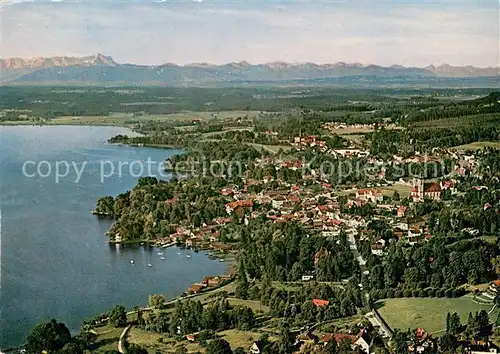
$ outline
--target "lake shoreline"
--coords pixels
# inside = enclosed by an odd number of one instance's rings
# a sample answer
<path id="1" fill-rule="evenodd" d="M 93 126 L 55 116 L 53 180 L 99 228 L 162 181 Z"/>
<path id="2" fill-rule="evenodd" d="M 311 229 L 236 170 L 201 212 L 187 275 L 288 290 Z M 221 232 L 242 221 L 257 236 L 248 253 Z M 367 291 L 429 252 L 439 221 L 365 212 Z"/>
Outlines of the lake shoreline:
<path id="1" fill-rule="evenodd" d="M 46 215 L 47 208 L 37 201 L 45 200 L 48 205 L 56 205 L 64 216 L 50 238 L 67 250 L 50 259 L 36 256 L 45 248 L 27 249 L 19 248 L 20 234 L 36 242 L 38 235 L 34 230 L 46 228 L 43 224 L 36 228 L 29 227 L 29 223 L 20 228 L 8 227 L 5 231 L 11 237 L 5 238 L 3 257 L 10 274 L 5 277 L 3 287 L 5 301 L 1 306 L 5 308 L 0 327 L 10 328 L 1 335 L 2 348 L 16 348 L 22 343 L 33 326 L 48 316 L 57 318 L 74 331 L 81 327 L 82 322 L 120 302 L 127 308 L 147 301 L 148 294 L 161 293 L 173 299 L 184 293 L 193 283 L 209 276 L 223 275 L 234 262 L 225 259 L 223 264 L 205 254 L 196 255 L 190 251 L 191 258 L 172 256 L 161 262 L 154 257 L 151 261 L 151 250 L 131 247 L 120 250 L 113 247 L 103 247 L 103 233 L 109 229 L 107 216 L 100 221 L 89 214 L 98 198 L 103 195 L 117 195 L 137 185 L 137 178 L 127 174 L 106 181 L 105 185 L 92 183 L 91 178 L 94 172 L 90 171 L 77 188 L 70 184 L 55 184 L 47 179 L 38 180 L 22 178 L 20 166 L 25 159 L 16 160 L 20 142 L 28 143 L 27 151 L 33 159 L 47 160 L 47 153 L 57 152 L 57 159 L 65 159 L 64 154 L 71 152 L 66 159 L 78 162 L 107 158 L 134 161 L 146 154 L 158 159 L 166 159 L 172 154 L 182 153 L 164 146 L 147 152 L 124 143 L 122 149 L 109 147 L 116 144 L 103 144 L 107 139 L 120 133 L 109 128 L 132 130 L 115 124 L 102 129 L 91 129 L 96 124 L 0 124 L 7 129 L 0 129 L 6 139 L 5 152 L 10 164 L 5 165 L 12 173 L 2 183 L 7 192 L 4 199 L 4 205 L 11 213 L 6 215 L 6 220 L 22 217 L 9 205 L 20 206 L 33 217 L 46 223 L 52 223 L 53 216 Z M 104 284 L 113 287 L 116 294 L 123 290 L 124 279 L 141 284 L 141 279 L 149 279 L 149 285 L 127 293 L 126 297 L 102 301 Z M 67 305 L 63 305 L 47 292 L 47 282 L 57 281 L 65 290 L 61 295 Z M 21 293 L 12 281 L 20 276 L 21 267 L 27 275 L 44 281 L 23 283 Z M 31 292 L 43 294 L 27 300 L 23 311 L 15 310 L 11 303 Z M 100 265 L 110 267 L 106 274 L 112 274 L 113 282 L 109 282 L 109 276 L 89 276 L 99 269 Z M 17 249 L 22 249 L 25 254 L 18 267 L 13 267 Z M 134 258 L 137 265 L 152 263 L 153 267 L 127 267 Z M 38 191 L 48 192 L 57 188 L 57 193 L 48 193 L 52 197 L 38 196 Z M 18 315 L 32 320 L 21 323 L 15 321 Z M 60 265 L 53 269 L 49 265 L 55 262 Z M 77 300 L 82 296 L 86 297 L 85 302 Z M 18 190 L 27 191 L 20 196 Z M 131 245 L 143 242 L 126 242 Z M 42 130 L 46 125 L 53 128 Z M 86 194 L 89 198 L 79 199 Z M 41 273 L 42 268 L 50 271 Z M 43 311 L 49 315 L 40 316 Z M 25 198 L 20 201 L 12 198 Z M 89 290 L 83 292 L 77 289 Z"/>

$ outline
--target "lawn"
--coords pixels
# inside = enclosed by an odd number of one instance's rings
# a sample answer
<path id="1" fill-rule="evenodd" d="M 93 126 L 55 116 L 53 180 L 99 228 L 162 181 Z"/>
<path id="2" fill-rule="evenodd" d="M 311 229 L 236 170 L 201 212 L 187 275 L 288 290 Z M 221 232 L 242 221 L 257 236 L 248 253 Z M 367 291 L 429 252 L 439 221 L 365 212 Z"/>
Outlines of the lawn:
<path id="1" fill-rule="evenodd" d="M 498 142 L 475 142 L 468 144 L 453 147 L 456 149 L 475 150 L 483 149 L 481 148 L 487 147 L 491 147 L 496 149 L 500 149 L 500 141 Z"/>
<path id="2" fill-rule="evenodd" d="M 260 301 L 254 300 L 246 300 L 234 298 L 228 298 L 228 301 L 231 306 L 245 306 L 251 308 L 254 312 L 258 311 L 267 312 L 269 311 L 269 307 L 265 305 L 263 305 Z"/>
<path id="3" fill-rule="evenodd" d="M 96 329 L 97 334 L 97 338 L 95 342 L 91 347 L 96 348 L 91 351 L 93 352 L 98 353 L 117 349 L 119 338 L 124 329 L 125 328 L 115 328 L 111 326 L 103 326 L 105 327 L 100 327 Z"/>
<path id="4" fill-rule="evenodd" d="M 380 307 L 379 312 L 392 329 L 398 328 L 405 330 L 409 328 L 414 328 L 421 327 L 425 329 L 430 333 L 442 331 L 444 327 L 447 313 L 457 312 L 461 319 L 462 323 L 466 323 L 470 312 L 474 313 L 483 309 L 489 312 L 493 307 L 490 305 L 481 305 L 473 302 L 470 297 L 466 296 L 459 298 L 403 298 L 382 300 L 377 303 Z M 490 315 L 490 319 L 494 322 L 498 316 L 499 310 L 495 309 Z"/>
<path id="5" fill-rule="evenodd" d="M 380 190 L 384 196 L 392 197 L 395 190 L 396 191 L 397 190 L 400 195 L 401 198 L 409 197 L 411 195 L 412 187 L 412 186 L 397 183 L 390 186 L 384 187 L 379 187 L 375 188 Z"/>
<path id="6" fill-rule="evenodd" d="M 357 144 L 361 144 L 364 139 L 365 141 L 365 135 L 361 134 L 341 134 L 343 135 L 339 135 L 343 138 L 352 141 Z M 369 144 L 371 142 L 367 140 L 367 144 Z"/>
<path id="7" fill-rule="evenodd" d="M 218 336 L 230 343 L 232 349 L 236 349 L 237 347 L 241 347 L 247 350 L 251 346 L 253 342 L 257 340 L 261 337 L 260 333 L 249 331 L 244 331 L 233 329 L 224 331 L 216 333 Z"/>
<path id="8" fill-rule="evenodd" d="M 189 353 L 194 352 L 202 351 L 202 348 L 197 344 L 188 342 L 187 340 L 177 341 L 173 338 L 167 338 L 161 334 L 150 332 L 144 331 L 133 327 L 129 332 L 127 336 L 127 341 L 141 346 L 146 348 L 150 354 L 159 352 L 164 353 L 174 353 L 177 347 L 181 346 L 185 346 Z"/>
<path id="9" fill-rule="evenodd" d="M 275 154 L 281 149 L 285 152 L 291 149 L 292 148 L 291 146 L 283 145 L 267 145 L 255 143 L 249 143 L 249 144 L 258 150 L 263 149 Z"/>

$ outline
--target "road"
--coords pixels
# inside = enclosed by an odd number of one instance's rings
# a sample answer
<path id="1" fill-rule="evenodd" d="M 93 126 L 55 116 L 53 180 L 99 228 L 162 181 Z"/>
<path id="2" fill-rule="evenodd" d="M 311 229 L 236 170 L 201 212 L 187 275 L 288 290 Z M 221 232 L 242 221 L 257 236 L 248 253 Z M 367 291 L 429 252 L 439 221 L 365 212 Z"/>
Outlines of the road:
<path id="1" fill-rule="evenodd" d="M 127 350 L 125 346 L 126 336 L 132 325 L 128 325 L 123 331 L 121 335 L 120 336 L 118 344 L 118 351 L 123 354 L 127 354 Z"/>
<path id="2" fill-rule="evenodd" d="M 348 233 L 348 239 L 350 244 L 350 248 L 355 258 L 359 263 L 362 274 L 369 274 L 366 265 L 366 260 L 363 259 L 357 248 L 355 237 L 353 233 Z M 372 310 L 366 314 L 367 318 L 371 323 L 377 330 L 382 338 L 386 339 L 390 339 L 392 336 L 391 332 L 386 328 L 384 324 L 379 321 L 374 314 Z M 369 298 L 369 289 L 364 289 L 361 283 L 359 284 L 362 289 L 364 300 L 365 307 L 371 309 Z"/>

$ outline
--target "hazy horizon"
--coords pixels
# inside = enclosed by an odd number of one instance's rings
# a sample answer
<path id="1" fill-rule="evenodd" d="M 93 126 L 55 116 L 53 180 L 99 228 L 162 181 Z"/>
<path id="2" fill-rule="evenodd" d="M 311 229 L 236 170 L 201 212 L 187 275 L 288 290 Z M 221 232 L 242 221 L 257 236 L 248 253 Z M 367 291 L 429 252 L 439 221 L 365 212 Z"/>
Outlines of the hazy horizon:
<path id="1" fill-rule="evenodd" d="M 208 63 L 217 65 L 244 61 L 254 64 L 277 62 L 329 64 L 337 62 L 371 64 L 383 66 L 400 65 L 411 67 L 448 64 L 454 66 L 500 67 L 499 32 L 499 3 L 494 0 L 471 2 L 446 0 L 438 1 L 414 1 L 396 0 L 374 1 L 366 0 L 322 2 L 318 1 L 227 2 L 214 0 L 176 1 L 136 1 L 118 0 L 105 2 L 64 0 L 52 1 L 1 0 L 0 25 L 2 29 L 0 48 L 0 58 L 20 58 L 61 56 L 78 57 L 100 53 L 113 58 L 116 62 L 144 65 Z"/>

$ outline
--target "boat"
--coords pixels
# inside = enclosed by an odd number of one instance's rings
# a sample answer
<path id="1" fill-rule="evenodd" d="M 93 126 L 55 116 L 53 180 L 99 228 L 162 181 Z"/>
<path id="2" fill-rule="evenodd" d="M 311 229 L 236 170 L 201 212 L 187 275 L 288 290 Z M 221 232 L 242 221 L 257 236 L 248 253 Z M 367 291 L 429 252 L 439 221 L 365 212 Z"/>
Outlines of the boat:
<path id="1" fill-rule="evenodd" d="M 163 252 L 158 252 L 158 256 L 159 254 L 160 256 L 164 254 Z"/>
<path id="2" fill-rule="evenodd" d="M 169 247 L 169 244 L 166 244 L 162 245 L 162 248 L 166 248 Z"/>
<path id="3" fill-rule="evenodd" d="M 183 253 L 181 252 L 177 252 L 177 255 L 181 255 Z"/>
<path id="4" fill-rule="evenodd" d="M 163 257 L 160 257 L 161 260 L 165 260 L 165 257 L 161 256 Z"/>
<path id="5" fill-rule="evenodd" d="M 187 259 L 188 258 L 192 257 L 190 255 L 186 255 Z"/>
<path id="6" fill-rule="evenodd" d="M 221 258 L 220 260 L 219 258 L 219 262 L 224 262 L 225 260 Z"/>
<path id="7" fill-rule="evenodd" d="M 152 264 L 147 264 L 148 267 L 152 267 Z"/>
<path id="8" fill-rule="evenodd" d="M 134 260 L 130 260 L 130 263 L 133 264 L 136 262 Z"/>

